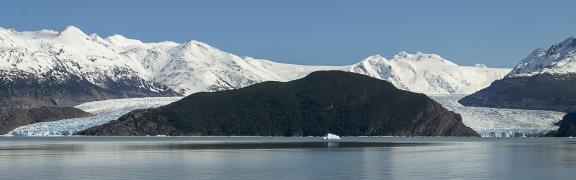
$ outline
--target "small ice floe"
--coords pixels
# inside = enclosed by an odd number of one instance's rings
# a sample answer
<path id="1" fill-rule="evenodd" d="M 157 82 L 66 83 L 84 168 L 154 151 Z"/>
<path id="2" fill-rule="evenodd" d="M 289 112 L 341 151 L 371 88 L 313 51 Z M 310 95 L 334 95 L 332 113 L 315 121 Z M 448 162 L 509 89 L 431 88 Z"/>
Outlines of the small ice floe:
<path id="1" fill-rule="evenodd" d="M 340 136 L 334 134 L 329 133 L 325 136 L 321 138 L 323 139 L 328 140 L 337 140 L 341 139 Z"/>

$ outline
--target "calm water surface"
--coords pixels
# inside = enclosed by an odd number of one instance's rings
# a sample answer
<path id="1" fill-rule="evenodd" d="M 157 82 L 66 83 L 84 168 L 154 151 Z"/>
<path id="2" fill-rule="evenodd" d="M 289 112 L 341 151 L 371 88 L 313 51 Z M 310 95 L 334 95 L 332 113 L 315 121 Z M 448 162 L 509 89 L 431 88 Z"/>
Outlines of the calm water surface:
<path id="1" fill-rule="evenodd" d="M 509 139 L 469 138 L 359 137 L 327 142 L 316 138 L 223 137 L 0 137 L 0 179 L 573 179 L 576 175 L 576 141 L 568 138 L 523 138 Z"/>

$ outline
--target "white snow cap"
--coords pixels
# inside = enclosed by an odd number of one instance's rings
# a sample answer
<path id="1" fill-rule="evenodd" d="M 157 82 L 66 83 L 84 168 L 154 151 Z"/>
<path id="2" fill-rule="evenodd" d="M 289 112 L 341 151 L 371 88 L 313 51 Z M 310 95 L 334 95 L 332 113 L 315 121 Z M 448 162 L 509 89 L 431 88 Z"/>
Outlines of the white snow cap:
<path id="1" fill-rule="evenodd" d="M 440 56 L 436 54 L 428 54 L 420 52 L 419 51 L 414 54 L 410 54 L 404 51 L 402 51 L 393 56 L 393 59 L 402 60 L 415 60 L 417 61 L 434 59 L 435 60 L 444 60 L 449 62 L 451 61 L 446 60 Z"/>
<path id="2" fill-rule="evenodd" d="M 115 34 L 111 36 L 110 36 L 105 39 L 106 40 L 110 43 L 116 46 L 126 48 L 124 47 L 134 46 L 138 46 L 143 44 L 142 41 L 137 40 L 129 39 L 121 35 Z"/>
<path id="3" fill-rule="evenodd" d="M 360 73 L 388 81 L 401 89 L 428 94 L 471 93 L 488 86 L 491 82 L 504 76 L 510 69 L 486 68 L 460 66 L 435 54 L 401 52 L 388 59 L 380 55 L 370 56 L 355 64 L 344 66 L 312 66 L 277 63 L 267 60 L 235 55 L 198 41 L 192 40 L 181 44 L 169 41 L 154 43 L 144 42 L 117 34 L 104 39 L 96 34 L 87 35 L 72 25 L 61 31 L 44 30 L 33 32 L 18 32 L 14 30 L 0 29 L 0 71 L 20 71 L 40 75 L 56 68 L 63 68 L 67 71 L 85 78 L 98 85 L 100 80 L 118 78 L 114 72 L 121 70 L 137 77 L 162 84 L 186 95 L 202 91 L 213 91 L 238 88 L 265 81 L 287 81 L 301 78 L 314 71 L 325 70 L 339 70 Z"/>
<path id="4" fill-rule="evenodd" d="M 347 67 L 349 71 L 367 75 L 388 81 L 401 89 L 429 94 L 465 94 L 472 93 L 488 86 L 495 80 L 502 78 L 505 74 L 509 72 L 509 69 L 499 68 L 473 67 L 460 66 L 438 55 L 419 52 L 412 54 L 403 51 L 393 56 L 393 59 L 387 59 L 379 55 L 369 56 L 359 63 Z"/>
<path id="5" fill-rule="evenodd" d="M 560 43 L 553 45 L 547 49 L 537 49 L 532 52 L 529 56 L 525 58 L 518 64 L 514 68 L 507 76 L 513 77 L 514 76 L 527 76 L 544 73 L 555 74 L 576 73 L 576 37 L 570 37 Z"/>

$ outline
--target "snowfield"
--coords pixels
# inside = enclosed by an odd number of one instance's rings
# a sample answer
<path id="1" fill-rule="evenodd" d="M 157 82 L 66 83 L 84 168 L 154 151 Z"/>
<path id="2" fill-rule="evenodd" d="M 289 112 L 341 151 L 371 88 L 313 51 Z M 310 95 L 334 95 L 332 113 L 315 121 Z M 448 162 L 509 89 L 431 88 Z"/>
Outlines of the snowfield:
<path id="1" fill-rule="evenodd" d="M 96 34 L 87 35 L 76 27 L 70 26 L 62 31 L 45 30 L 32 32 L 19 32 L 15 30 L 0 28 L 0 73 L 6 74 L 0 78 L 9 81 L 26 77 L 20 73 L 40 78 L 58 76 L 57 79 L 64 80 L 67 76 L 52 73 L 54 69 L 64 72 L 71 77 L 77 76 L 87 79 L 90 83 L 106 89 L 110 80 L 121 83 L 126 79 L 136 79 L 146 85 L 141 87 L 154 92 L 164 90 L 165 86 L 184 95 L 189 95 L 197 92 L 235 89 L 266 81 L 288 81 L 301 78 L 314 71 L 323 70 L 338 70 L 363 74 L 388 81 L 400 89 L 429 94 L 469 94 L 489 86 L 491 82 L 503 77 L 511 70 L 506 68 L 488 68 L 484 65 L 468 66 L 460 66 L 435 54 L 416 53 L 412 54 L 401 52 L 387 59 L 379 55 L 370 56 L 355 64 L 340 66 L 299 65 L 280 63 L 268 60 L 236 55 L 198 41 L 193 40 L 183 43 L 178 43 L 169 41 L 152 43 L 127 38 L 121 35 L 114 35 L 103 38 Z M 135 87 L 140 84 L 128 84 Z"/>
<path id="2" fill-rule="evenodd" d="M 379 55 L 371 56 L 354 65 L 348 67 L 347 71 L 363 74 L 390 82 L 396 87 L 400 89 L 427 94 L 470 94 L 487 87 L 493 82 L 503 77 L 511 70 L 503 68 L 488 68 L 480 63 L 475 66 L 460 66 L 435 54 L 427 54 L 419 52 L 412 54 L 401 52 L 388 59 Z"/>
<path id="3" fill-rule="evenodd" d="M 505 109 L 478 107 L 468 107 L 462 105 L 457 101 L 467 95 L 431 95 L 430 97 L 444 106 L 444 107 L 461 115 L 465 125 L 471 128 L 484 137 L 521 137 L 540 136 L 558 128 L 554 123 L 562 119 L 565 113 L 560 112 L 537 110 Z"/>
<path id="4" fill-rule="evenodd" d="M 104 124 L 117 119 L 121 116 L 133 110 L 159 107 L 181 99 L 183 97 L 149 97 L 145 98 L 115 99 L 110 100 L 96 101 L 81 104 L 75 107 L 90 113 L 94 114 L 94 116 L 83 118 L 66 119 L 57 121 L 36 123 L 20 127 L 11 131 L 6 135 L 19 136 L 68 136 L 73 134 L 76 132 L 92 127 Z"/>

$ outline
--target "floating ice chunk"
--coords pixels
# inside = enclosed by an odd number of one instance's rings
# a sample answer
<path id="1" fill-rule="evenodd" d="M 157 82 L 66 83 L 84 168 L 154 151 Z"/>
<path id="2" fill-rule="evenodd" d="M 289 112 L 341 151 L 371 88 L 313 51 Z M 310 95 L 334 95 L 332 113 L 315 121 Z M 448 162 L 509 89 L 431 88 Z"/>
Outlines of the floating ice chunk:
<path id="1" fill-rule="evenodd" d="M 329 133 L 325 136 L 321 138 L 323 139 L 328 140 L 337 140 L 341 139 L 340 136 L 334 134 Z"/>

